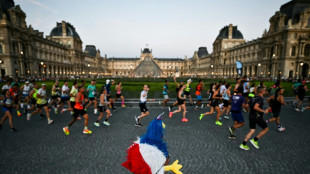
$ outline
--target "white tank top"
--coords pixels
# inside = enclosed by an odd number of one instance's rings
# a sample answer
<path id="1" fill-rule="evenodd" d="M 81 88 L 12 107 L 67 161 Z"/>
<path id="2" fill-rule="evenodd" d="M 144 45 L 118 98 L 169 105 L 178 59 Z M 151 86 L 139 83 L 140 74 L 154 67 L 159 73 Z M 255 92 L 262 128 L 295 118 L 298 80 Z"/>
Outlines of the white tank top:
<path id="1" fill-rule="evenodd" d="M 28 85 L 29 86 L 24 85 L 23 91 L 23 95 L 24 94 L 28 95 L 30 91 L 30 86 Z"/>

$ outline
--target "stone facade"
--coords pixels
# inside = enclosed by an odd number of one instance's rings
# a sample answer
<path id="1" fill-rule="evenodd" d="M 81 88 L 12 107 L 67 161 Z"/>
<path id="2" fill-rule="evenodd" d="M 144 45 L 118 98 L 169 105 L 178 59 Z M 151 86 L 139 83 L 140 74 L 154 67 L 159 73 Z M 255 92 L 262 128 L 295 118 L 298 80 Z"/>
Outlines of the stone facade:
<path id="1" fill-rule="evenodd" d="M 222 28 L 219 33 L 213 44 L 213 52 L 209 54 L 206 47 L 200 47 L 191 58 L 158 58 L 154 57 L 151 49 L 147 48 L 141 49 L 141 53 L 140 57 L 128 58 L 102 57 L 99 50 L 93 45 L 86 45 L 85 50 L 82 49 L 83 43 L 74 26 L 67 22 L 63 21 L 59 23 L 52 29 L 50 34 L 44 38 L 43 33 L 33 29 L 31 26 L 27 26 L 25 21 L 26 15 L 19 6 L 15 6 L 13 0 L 0 0 L 0 62 L 1 76 L 13 76 L 25 77 L 29 76 L 52 77 L 66 76 L 99 77 L 169 77 L 173 76 L 206 77 L 237 77 L 236 64 L 237 60 L 243 62 L 243 74 L 250 77 L 275 78 L 296 78 L 301 77 L 305 78 L 309 77 L 310 51 L 310 2 L 306 0 L 293 0 L 281 6 L 280 11 L 277 11 L 270 19 L 270 26 L 261 37 L 251 41 L 246 41 L 237 27 L 231 24 Z"/>

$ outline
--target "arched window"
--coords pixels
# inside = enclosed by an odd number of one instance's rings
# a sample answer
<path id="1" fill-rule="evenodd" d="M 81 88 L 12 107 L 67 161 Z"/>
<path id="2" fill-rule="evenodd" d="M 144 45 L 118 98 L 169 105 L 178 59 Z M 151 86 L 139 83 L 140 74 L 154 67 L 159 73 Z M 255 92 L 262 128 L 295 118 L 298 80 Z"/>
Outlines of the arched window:
<path id="1" fill-rule="evenodd" d="M 306 26 L 310 27 L 310 16 L 308 19 L 308 25 Z"/>
<path id="2" fill-rule="evenodd" d="M 305 46 L 304 55 L 306 56 L 310 56 L 310 44 L 308 44 Z"/>

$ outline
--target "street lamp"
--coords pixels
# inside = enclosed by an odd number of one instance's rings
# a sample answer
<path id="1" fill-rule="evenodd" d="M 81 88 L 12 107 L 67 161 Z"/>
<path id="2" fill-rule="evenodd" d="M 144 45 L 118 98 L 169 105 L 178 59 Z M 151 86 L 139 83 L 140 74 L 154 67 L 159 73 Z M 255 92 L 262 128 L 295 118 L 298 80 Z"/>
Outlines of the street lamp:
<path id="1" fill-rule="evenodd" d="M 90 64 L 86 65 L 89 67 L 90 67 Z"/>
<path id="2" fill-rule="evenodd" d="M 259 78 L 260 76 L 260 72 L 259 74 L 260 70 L 261 63 L 258 63 L 258 72 L 257 73 Z"/>
<path id="3" fill-rule="evenodd" d="M 299 73 L 300 79 L 302 76 L 302 68 L 304 64 L 302 61 L 300 64 Z"/>

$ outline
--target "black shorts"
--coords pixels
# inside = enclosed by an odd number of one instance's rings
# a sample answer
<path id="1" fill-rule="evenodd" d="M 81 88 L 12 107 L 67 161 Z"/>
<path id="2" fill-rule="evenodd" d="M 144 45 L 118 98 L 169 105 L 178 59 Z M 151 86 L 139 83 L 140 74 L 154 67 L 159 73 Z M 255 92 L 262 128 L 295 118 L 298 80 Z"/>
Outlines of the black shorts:
<path id="1" fill-rule="evenodd" d="M 276 111 L 278 110 L 273 110 L 272 108 L 273 117 L 277 118 L 277 116 L 278 118 L 280 114 L 280 110 Z"/>
<path id="2" fill-rule="evenodd" d="M 82 116 L 88 113 L 83 109 L 79 110 L 81 109 L 75 109 L 74 107 L 74 112 L 73 117 L 76 118 L 80 115 Z"/>
<path id="3" fill-rule="evenodd" d="M 37 104 L 37 108 L 41 108 L 40 109 L 48 105 L 47 104 L 47 103 L 43 104 Z"/>
<path id="4" fill-rule="evenodd" d="M 247 97 L 248 98 L 249 93 L 243 93 L 242 95 L 243 97 Z"/>
<path id="5" fill-rule="evenodd" d="M 19 102 L 19 100 L 17 99 L 13 99 L 13 104 L 18 104 Z"/>
<path id="6" fill-rule="evenodd" d="M 76 102 L 70 101 L 71 108 L 73 108 L 75 106 Z"/>
<path id="7" fill-rule="evenodd" d="M 35 105 L 36 103 L 36 99 L 35 98 L 31 98 L 31 104 Z"/>
<path id="8" fill-rule="evenodd" d="M 218 102 L 214 101 L 213 102 L 212 100 L 210 105 L 215 108 L 216 107 L 218 107 Z"/>
<path id="9" fill-rule="evenodd" d="M 224 107 L 228 107 L 229 105 L 229 100 L 223 100 L 224 106 Z"/>
<path id="10" fill-rule="evenodd" d="M 108 102 L 111 97 L 111 95 L 107 95 L 107 98 Z"/>
<path id="11" fill-rule="evenodd" d="M 189 91 L 184 91 L 184 95 L 186 96 L 190 96 L 191 95 Z"/>
<path id="12" fill-rule="evenodd" d="M 139 103 L 139 105 L 141 112 L 147 112 L 148 110 L 146 106 L 146 103 Z"/>
<path id="13" fill-rule="evenodd" d="M 123 95 L 121 94 L 115 94 L 117 95 L 114 97 L 119 98 Z"/>
<path id="14" fill-rule="evenodd" d="M 95 99 L 95 97 L 89 97 L 89 98 L 90 101 L 94 101 Z"/>
<path id="15" fill-rule="evenodd" d="M 51 96 L 52 100 L 55 100 L 61 96 L 58 95 L 53 95 L 55 96 Z"/>
<path id="16" fill-rule="evenodd" d="M 66 103 L 64 102 L 69 101 L 70 98 L 68 97 L 61 97 L 61 103 Z"/>
<path id="17" fill-rule="evenodd" d="M 186 100 L 181 99 L 177 99 L 178 103 L 178 105 L 183 105 L 185 101 Z"/>
<path id="18" fill-rule="evenodd" d="M 303 101 L 305 96 L 303 95 L 298 95 L 299 100 Z"/>
<path id="19" fill-rule="evenodd" d="M 294 94 L 297 95 L 298 95 L 298 90 L 294 90 Z"/>
<path id="20" fill-rule="evenodd" d="M 107 107 L 105 106 L 98 106 L 98 109 L 100 113 L 105 112 L 107 109 Z"/>
<path id="21" fill-rule="evenodd" d="M 260 117 L 255 118 L 257 119 L 251 119 L 250 117 L 249 121 L 249 125 L 250 129 L 254 129 L 256 128 L 256 124 L 263 129 L 267 128 L 268 126 L 266 122 L 263 118 L 259 116 Z"/>

